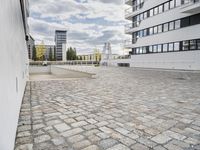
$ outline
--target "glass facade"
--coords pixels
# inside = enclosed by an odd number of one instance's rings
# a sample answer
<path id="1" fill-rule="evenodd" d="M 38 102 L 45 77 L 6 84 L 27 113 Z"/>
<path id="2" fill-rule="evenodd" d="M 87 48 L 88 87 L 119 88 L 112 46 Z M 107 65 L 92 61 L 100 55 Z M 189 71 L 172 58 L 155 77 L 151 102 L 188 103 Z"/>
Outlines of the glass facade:
<path id="1" fill-rule="evenodd" d="M 194 39 L 190 40 L 176 42 L 166 43 L 154 45 L 147 46 L 135 48 L 133 48 L 133 52 L 131 53 L 136 54 L 141 54 L 158 53 L 174 52 L 178 52 L 191 50 L 200 50 L 200 39 Z"/>

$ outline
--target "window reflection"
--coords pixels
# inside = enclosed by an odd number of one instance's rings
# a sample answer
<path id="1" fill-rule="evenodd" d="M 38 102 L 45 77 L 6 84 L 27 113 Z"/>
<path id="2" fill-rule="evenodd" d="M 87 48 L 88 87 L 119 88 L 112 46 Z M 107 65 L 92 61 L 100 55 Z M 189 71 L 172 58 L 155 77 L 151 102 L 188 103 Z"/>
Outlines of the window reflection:
<path id="1" fill-rule="evenodd" d="M 196 48 L 196 40 L 190 40 L 190 50 L 195 50 Z"/>
<path id="2" fill-rule="evenodd" d="M 183 45 L 182 50 L 189 50 L 189 41 L 183 41 Z"/>

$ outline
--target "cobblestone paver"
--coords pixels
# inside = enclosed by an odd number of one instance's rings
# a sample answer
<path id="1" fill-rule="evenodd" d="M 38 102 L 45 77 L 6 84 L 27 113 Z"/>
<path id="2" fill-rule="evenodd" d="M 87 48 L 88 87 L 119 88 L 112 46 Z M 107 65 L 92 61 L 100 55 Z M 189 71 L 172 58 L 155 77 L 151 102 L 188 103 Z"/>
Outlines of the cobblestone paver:
<path id="1" fill-rule="evenodd" d="M 94 79 L 82 79 L 50 81 L 37 81 L 28 83 L 26 89 L 20 115 L 15 149 L 20 150 L 113 150 L 200 150 L 200 73 L 196 72 L 183 72 L 163 71 L 143 70 L 127 68 L 100 68 L 92 68 L 96 75 Z"/>

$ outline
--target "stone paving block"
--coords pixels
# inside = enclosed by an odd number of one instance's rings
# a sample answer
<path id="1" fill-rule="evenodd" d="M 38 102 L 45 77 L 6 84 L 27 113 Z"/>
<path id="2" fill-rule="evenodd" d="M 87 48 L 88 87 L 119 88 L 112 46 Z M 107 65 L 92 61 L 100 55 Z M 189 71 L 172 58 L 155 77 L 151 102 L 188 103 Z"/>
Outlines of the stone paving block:
<path id="1" fill-rule="evenodd" d="M 17 137 L 24 137 L 31 136 L 31 135 L 30 131 L 26 131 L 22 132 L 19 132 L 17 135 Z"/>
<path id="2" fill-rule="evenodd" d="M 35 138 L 34 137 L 34 142 L 37 143 L 39 143 L 47 141 L 51 139 L 52 138 L 48 135 L 42 135 L 40 136 L 39 136 Z"/>
<path id="3" fill-rule="evenodd" d="M 68 141 L 71 143 L 75 143 L 80 141 L 84 139 L 85 137 L 82 135 L 79 134 L 68 138 Z"/>
<path id="4" fill-rule="evenodd" d="M 84 150 L 101 150 L 97 147 L 99 146 L 93 145 L 90 146 L 83 149 Z"/>
<path id="5" fill-rule="evenodd" d="M 51 139 L 51 141 L 52 141 L 54 145 L 59 146 L 57 145 L 61 145 L 65 143 L 65 139 L 61 137 L 59 137 L 57 138 Z"/>
<path id="6" fill-rule="evenodd" d="M 110 138 L 108 139 L 103 140 L 98 143 L 99 147 L 104 150 L 105 149 L 107 149 L 114 146 L 115 145 L 119 143 L 115 140 Z"/>
<path id="7" fill-rule="evenodd" d="M 100 141 L 102 139 L 100 138 L 99 137 L 95 135 L 92 135 L 87 138 L 93 143 L 96 143 Z"/>
<path id="8" fill-rule="evenodd" d="M 90 123 L 90 124 L 94 124 L 98 122 L 94 119 L 87 119 L 86 121 Z"/>
<path id="9" fill-rule="evenodd" d="M 71 129 L 71 127 L 64 123 L 60 124 L 58 124 L 54 126 L 56 129 L 57 130 L 60 132 L 61 132 Z"/>
<path id="10" fill-rule="evenodd" d="M 161 134 L 158 135 L 152 138 L 152 142 L 153 141 L 159 144 L 163 144 L 166 143 L 171 140 L 171 138 L 165 135 Z"/>
<path id="11" fill-rule="evenodd" d="M 149 139 L 142 137 L 139 138 L 135 140 L 142 144 L 148 147 L 152 148 L 156 146 L 158 144 L 154 142 Z"/>
<path id="12" fill-rule="evenodd" d="M 186 139 L 186 136 L 180 134 L 172 131 L 167 130 L 169 131 L 163 132 L 164 136 L 165 135 L 178 140 L 182 140 Z"/>
<path id="13" fill-rule="evenodd" d="M 141 144 L 138 143 L 134 145 L 130 148 L 133 150 L 149 150 L 149 148 Z"/>
<path id="14" fill-rule="evenodd" d="M 106 139 L 110 137 L 109 135 L 103 132 L 98 133 L 96 135 L 98 136 L 102 139 Z"/>
<path id="15" fill-rule="evenodd" d="M 76 129 L 72 129 L 62 133 L 60 134 L 63 135 L 65 137 L 69 137 L 80 133 L 84 131 L 83 129 L 79 128 L 74 128 Z"/>
<path id="16" fill-rule="evenodd" d="M 136 143 L 136 141 L 131 139 L 127 137 L 123 137 L 125 138 L 121 138 L 119 141 L 128 147 L 129 147 L 134 144 Z"/>
<path id="17" fill-rule="evenodd" d="M 85 140 L 81 141 L 77 143 L 73 144 L 73 148 L 76 149 L 83 149 L 91 145 L 91 144 L 88 140 Z"/>
<path id="18" fill-rule="evenodd" d="M 127 130 L 123 128 L 116 128 L 115 130 L 120 133 L 124 135 L 127 135 L 130 131 Z"/>
<path id="19" fill-rule="evenodd" d="M 33 150 L 33 144 L 23 144 L 25 145 L 20 145 L 15 148 L 15 150 Z"/>
<path id="20" fill-rule="evenodd" d="M 120 144 L 116 145 L 108 149 L 109 150 L 131 150 L 129 148 L 124 145 Z"/>
<path id="21" fill-rule="evenodd" d="M 70 125 L 73 127 L 81 127 L 87 125 L 88 123 L 84 121 L 81 121 L 73 123 Z"/>

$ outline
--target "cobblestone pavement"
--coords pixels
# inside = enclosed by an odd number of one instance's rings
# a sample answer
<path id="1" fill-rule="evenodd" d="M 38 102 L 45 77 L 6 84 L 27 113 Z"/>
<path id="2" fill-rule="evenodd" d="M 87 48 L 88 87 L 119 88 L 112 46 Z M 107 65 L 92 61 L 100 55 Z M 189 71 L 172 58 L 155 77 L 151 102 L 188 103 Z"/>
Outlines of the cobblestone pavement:
<path id="1" fill-rule="evenodd" d="M 188 72 L 157 71 L 126 68 L 103 68 L 99 67 L 92 70 L 97 73 L 94 79 L 80 79 L 57 81 L 45 81 L 29 82 L 27 86 L 21 110 L 16 141 L 16 150 L 110 150 L 146 150 L 150 149 L 157 150 L 200 150 L 200 73 Z"/>

